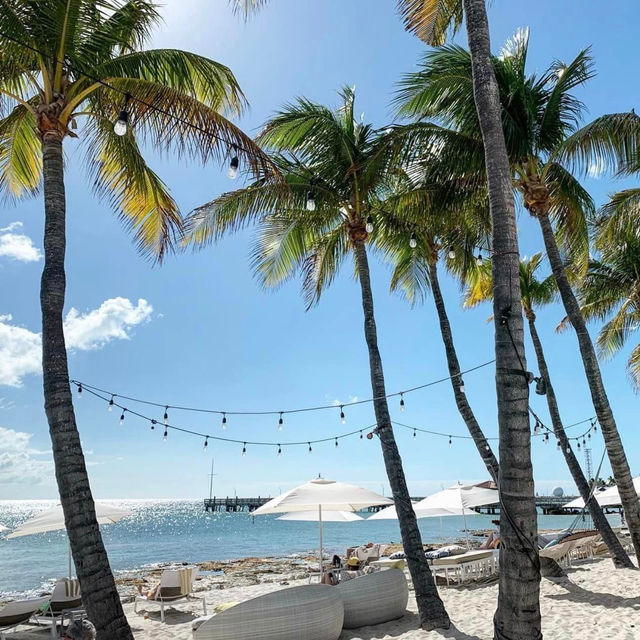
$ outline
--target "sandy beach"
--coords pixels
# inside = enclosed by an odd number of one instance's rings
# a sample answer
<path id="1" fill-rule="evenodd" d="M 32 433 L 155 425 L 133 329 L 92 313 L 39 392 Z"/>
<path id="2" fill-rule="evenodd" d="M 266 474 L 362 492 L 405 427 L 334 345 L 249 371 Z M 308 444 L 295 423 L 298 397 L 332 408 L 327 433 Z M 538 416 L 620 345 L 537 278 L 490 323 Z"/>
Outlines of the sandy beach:
<path id="1" fill-rule="evenodd" d="M 541 585 L 541 605 L 544 637 L 554 640 L 574 640 L 577 636 L 577 628 L 587 639 L 634 640 L 640 638 L 640 576 L 637 571 L 623 569 L 615 570 L 609 559 L 580 560 L 567 570 L 567 577 L 551 579 L 543 578 Z M 441 638 L 460 640 L 492 640 L 492 617 L 496 606 L 498 591 L 497 581 L 465 586 L 440 587 L 440 592 L 452 621 L 450 631 L 426 632 L 419 629 L 416 605 L 411 592 L 407 612 L 403 618 L 389 623 L 342 632 L 341 640 L 418 640 L 434 640 Z M 275 590 L 306 583 L 304 561 L 253 558 L 231 563 L 212 563 L 208 569 L 226 568 L 225 574 L 206 574 L 198 582 L 197 591 L 205 594 L 209 613 L 223 603 L 244 601 Z M 191 638 L 191 621 L 203 613 L 197 602 L 168 611 L 165 625 L 161 623 L 158 608 L 134 612 L 132 598 L 135 588 L 133 578 L 120 585 L 125 603 L 125 611 L 137 640 L 187 640 Z M 48 629 L 24 630 L 11 637 L 15 640 L 43 639 L 50 636 Z M 146 578 L 151 583 L 155 576 L 151 575 Z"/>

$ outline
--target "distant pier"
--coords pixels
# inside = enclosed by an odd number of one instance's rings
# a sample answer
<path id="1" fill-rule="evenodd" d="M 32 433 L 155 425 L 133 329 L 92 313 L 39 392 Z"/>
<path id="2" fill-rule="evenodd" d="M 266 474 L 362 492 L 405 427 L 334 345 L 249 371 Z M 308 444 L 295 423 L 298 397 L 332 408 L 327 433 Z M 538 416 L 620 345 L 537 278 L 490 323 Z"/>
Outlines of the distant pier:
<path id="1" fill-rule="evenodd" d="M 220 511 L 233 512 L 252 512 L 269 501 L 272 497 L 259 497 L 256 498 L 222 497 L 215 497 L 204 499 L 204 505 L 205 511 L 220 512 Z"/>

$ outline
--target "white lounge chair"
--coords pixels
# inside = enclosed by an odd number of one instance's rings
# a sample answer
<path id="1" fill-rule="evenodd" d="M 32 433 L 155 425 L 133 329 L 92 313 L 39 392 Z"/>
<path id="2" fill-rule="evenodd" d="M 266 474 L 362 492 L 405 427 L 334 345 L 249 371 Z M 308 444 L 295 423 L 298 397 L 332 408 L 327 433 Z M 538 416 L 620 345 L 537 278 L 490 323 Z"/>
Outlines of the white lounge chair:
<path id="1" fill-rule="evenodd" d="M 49 603 L 49 596 L 40 598 L 9 602 L 0 609 L 0 640 L 5 640 L 6 636 L 6 632 L 22 624 L 26 623 L 38 612 Z"/>
<path id="2" fill-rule="evenodd" d="M 557 562 L 561 566 L 571 566 L 571 552 L 577 543 L 577 540 L 571 540 L 566 542 L 562 542 L 544 548 L 539 551 L 539 556 L 549 558 Z"/>
<path id="3" fill-rule="evenodd" d="M 447 586 L 449 586 L 452 578 L 461 583 L 468 579 L 482 577 L 495 573 L 498 569 L 498 552 L 495 550 L 480 550 L 476 551 L 469 551 L 462 554 L 443 557 L 434 559 L 431 563 L 431 568 L 434 575 L 438 573 L 444 573 Z"/>
<path id="4" fill-rule="evenodd" d="M 52 638 L 57 638 L 57 623 L 60 622 L 63 627 L 66 618 L 72 620 L 76 617 L 84 615 L 82 600 L 79 582 L 77 578 L 63 578 L 56 581 L 50 597 L 50 601 L 47 607 L 34 617 L 37 623 L 51 624 L 51 632 Z"/>
<path id="5" fill-rule="evenodd" d="M 387 545 L 377 543 L 370 547 L 362 546 L 356 548 L 352 555 L 359 559 L 362 567 L 370 562 L 379 560 L 386 550 Z"/>
<path id="6" fill-rule="evenodd" d="M 138 612 L 138 603 L 142 602 L 159 606 L 161 614 L 161 621 L 165 622 L 165 607 L 169 607 L 181 603 L 197 600 L 201 601 L 203 606 L 203 613 L 207 615 L 206 603 L 205 598 L 193 595 L 193 587 L 198 571 L 198 567 L 186 567 L 177 569 L 164 569 L 162 573 L 160 583 L 153 595 L 149 596 L 138 595 L 135 599 L 134 612 Z"/>
<path id="7" fill-rule="evenodd" d="M 193 640 L 337 640 L 342 632 L 344 610 L 338 587 L 323 585 L 304 585 L 280 590 L 243 602 L 209 618 L 193 631 Z"/>

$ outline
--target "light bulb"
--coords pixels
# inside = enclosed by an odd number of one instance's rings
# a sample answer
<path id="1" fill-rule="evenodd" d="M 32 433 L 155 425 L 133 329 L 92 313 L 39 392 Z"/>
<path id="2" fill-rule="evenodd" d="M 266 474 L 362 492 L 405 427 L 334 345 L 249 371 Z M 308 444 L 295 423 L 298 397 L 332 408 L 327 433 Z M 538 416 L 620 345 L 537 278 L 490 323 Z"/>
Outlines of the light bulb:
<path id="1" fill-rule="evenodd" d="M 283 425 L 283 421 L 282 412 L 280 412 L 280 415 L 278 423 L 278 430 L 280 430 L 281 432 Z"/>
<path id="2" fill-rule="evenodd" d="M 168 407 L 166 407 L 165 410 L 163 418 L 164 424 L 165 426 L 168 425 Z"/>
<path id="3" fill-rule="evenodd" d="M 476 258 L 476 263 L 478 266 L 482 266 L 483 262 L 483 258 L 481 253 L 479 252 Z"/>
<path id="4" fill-rule="evenodd" d="M 81 398 L 82 396 L 83 389 L 82 384 L 79 384 L 78 387 L 78 397 Z"/>
<path id="5" fill-rule="evenodd" d="M 567 445 L 566 450 L 566 451 L 568 454 L 571 450 L 570 445 Z"/>
<path id="6" fill-rule="evenodd" d="M 344 424 L 346 423 L 346 419 L 345 414 L 343 410 L 343 406 L 341 405 L 340 409 L 341 409 L 340 415 L 341 423 Z"/>
<path id="7" fill-rule="evenodd" d="M 459 387 L 460 392 L 465 393 L 465 387 L 464 383 L 461 383 Z"/>
<path id="8" fill-rule="evenodd" d="M 316 208 L 316 204 L 315 197 L 313 191 L 309 191 L 307 195 L 306 205 L 306 209 L 309 211 L 314 211 Z"/>
<path id="9" fill-rule="evenodd" d="M 122 110 L 119 115 L 114 125 L 114 133 L 119 136 L 123 136 L 127 133 L 128 125 L 128 113 L 126 110 Z"/>
<path id="10" fill-rule="evenodd" d="M 245 456 L 246 454 L 246 443 L 247 442 L 243 443 L 242 455 Z"/>
<path id="11" fill-rule="evenodd" d="M 338 440 L 336 437 L 335 442 L 335 446 L 337 449 L 338 445 Z"/>
<path id="12" fill-rule="evenodd" d="M 227 175 L 231 179 L 235 179 L 237 176 L 239 164 L 239 160 L 237 156 L 235 156 L 231 159 Z"/>
<path id="13" fill-rule="evenodd" d="M 125 418 L 125 413 L 126 409 L 122 411 L 119 422 L 121 424 L 119 425 L 123 425 Z"/>
<path id="14" fill-rule="evenodd" d="M 365 228 L 367 232 L 368 233 L 372 233 L 374 229 L 373 220 L 372 216 L 370 215 L 366 218 L 366 223 Z"/>
<path id="15" fill-rule="evenodd" d="M 308 443 L 308 452 L 311 453 L 312 451 L 312 447 L 310 443 Z"/>
<path id="16" fill-rule="evenodd" d="M 417 246 L 417 240 L 415 234 L 416 233 L 412 233 L 410 238 L 409 243 L 410 248 L 415 249 Z"/>
<path id="17" fill-rule="evenodd" d="M 208 435 L 205 439 L 203 447 L 203 451 L 206 453 L 208 449 Z"/>
<path id="18" fill-rule="evenodd" d="M 417 435 L 416 430 L 414 427 L 413 434 L 414 439 Z"/>
<path id="19" fill-rule="evenodd" d="M 226 415 L 227 414 L 223 413 L 222 422 L 222 429 L 226 429 L 227 420 Z"/>
<path id="20" fill-rule="evenodd" d="M 281 450 L 281 446 L 282 445 L 278 444 L 278 450 L 277 455 L 280 456 L 282 452 Z"/>
<path id="21" fill-rule="evenodd" d="M 108 407 L 108 411 L 111 412 L 113 408 L 114 404 L 114 400 L 113 396 L 112 396 L 109 402 Z"/>
<path id="22" fill-rule="evenodd" d="M 453 246 L 452 245 L 449 249 L 448 254 L 449 259 L 454 259 L 455 257 L 455 251 Z"/>
<path id="23" fill-rule="evenodd" d="M 154 419 L 152 419 L 151 422 L 151 429 L 154 430 L 157 423 L 158 422 Z"/>
<path id="24" fill-rule="evenodd" d="M 168 432 L 166 428 L 165 428 L 163 436 L 163 441 L 166 441 L 168 436 Z"/>
<path id="25" fill-rule="evenodd" d="M 450 435 L 449 437 L 449 446 L 453 445 L 452 444 L 452 439 Z"/>
<path id="26" fill-rule="evenodd" d="M 363 434 L 361 430 L 360 432 L 360 437 L 361 441 L 363 438 Z"/>
<path id="27" fill-rule="evenodd" d="M 404 399 L 402 394 L 401 393 L 400 406 L 400 411 L 403 412 L 404 412 L 405 408 L 405 404 Z"/>

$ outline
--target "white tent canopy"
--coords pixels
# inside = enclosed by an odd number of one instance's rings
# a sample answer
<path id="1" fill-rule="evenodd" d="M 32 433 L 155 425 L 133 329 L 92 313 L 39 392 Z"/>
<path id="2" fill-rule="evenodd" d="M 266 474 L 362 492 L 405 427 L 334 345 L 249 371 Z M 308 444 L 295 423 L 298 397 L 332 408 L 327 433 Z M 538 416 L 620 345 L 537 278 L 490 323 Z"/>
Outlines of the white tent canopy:
<path id="1" fill-rule="evenodd" d="M 63 511 L 61 505 L 57 505 L 56 507 L 42 512 L 24 523 L 11 532 L 6 539 L 10 539 L 34 534 L 66 529 Z M 97 522 L 101 525 L 114 523 L 128 516 L 132 515 L 133 512 L 102 503 L 96 502 L 95 507 Z M 69 576 L 71 579 L 72 573 L 72 560 L 70 546 L 69 548 L 68 563 Z"/>
<path id="2" fill-rule="evenodd" d="M 594 493 L 596 500 L 600 506 L 616 506 L 621 504 L 621 501 L 617 486 L 610 486 L 612 487 L 598 489 Z M 564 505 L 563 508 L 581 508 L 585 507 L 583 499 L 580 497 Z M 633 482 L 636 492 L 640 497 L 640 476 L 638 476 L 632 480 Z"/>
<path id="3" fill-rule="evenodd" d="M 392 504 L 392 500 L 374 492 L 351 484 L 333 481 L 321 478 L 317 478 L 295 488 L 269 501 L 251 513 L 252 516 L 284 513 L 316 511 L 319 528 L 319 565 L 322 572 L 322 530 L 323 512 L 347 511 L 352 512 L 371 506 L 377 505 Z"/>
<path id="4" fill-rule="evenodd" d="M 341 511 L 322 511 L 321 514 L 323 522 L 345 522 L 362 521 L 365 519 L 353 512 Z M 278 520 L 295 521 L 307 521 L 318 522 L 320 513 L 317 511 L 301 511 L 284 514 L 278 518 Z"/>

